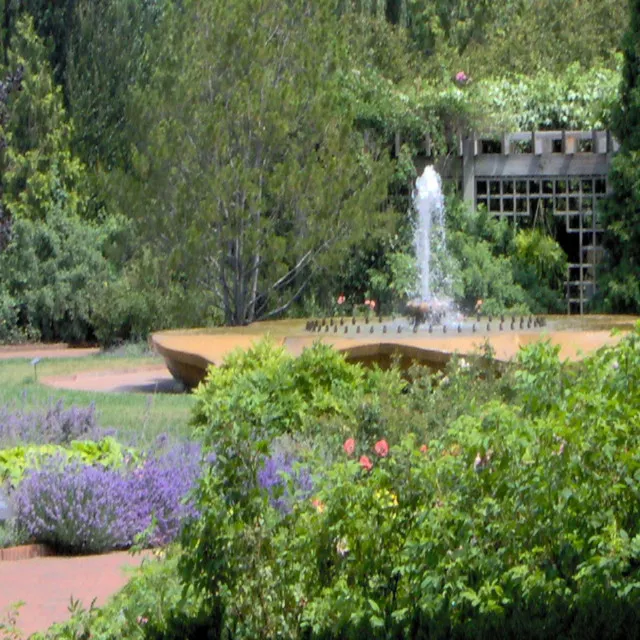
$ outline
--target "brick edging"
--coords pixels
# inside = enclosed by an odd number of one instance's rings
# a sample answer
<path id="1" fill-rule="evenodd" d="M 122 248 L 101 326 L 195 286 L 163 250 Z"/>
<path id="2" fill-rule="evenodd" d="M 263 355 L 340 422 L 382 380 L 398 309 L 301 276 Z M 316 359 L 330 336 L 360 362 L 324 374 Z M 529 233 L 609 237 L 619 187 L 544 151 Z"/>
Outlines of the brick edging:
<path id="1" fill-rule="evenodd" d="M 0 548 L 0 562 L 5 561 L 10 561 L 25 560 L 33 558 L 43 557 L 55 555 L 55 554 L 52 548 L 45 544 L 31 544 L 27 545 L 4 548 Z"/>

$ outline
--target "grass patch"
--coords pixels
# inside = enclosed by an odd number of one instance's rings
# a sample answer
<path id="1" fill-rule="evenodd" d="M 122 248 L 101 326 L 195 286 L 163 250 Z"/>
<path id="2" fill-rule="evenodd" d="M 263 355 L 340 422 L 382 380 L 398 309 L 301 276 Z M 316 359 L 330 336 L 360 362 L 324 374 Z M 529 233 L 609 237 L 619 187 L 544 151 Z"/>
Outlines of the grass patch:
<path id="1" fill-rule="evenodd" d="M 68 407 L 72 405 L 86 406 L 93 402 L 96 406 L 100 426 L 117 430 L 119 439 L 141 443 L 153 441 L 158 434 L 165 433 L 177 436 L 189 435 L 188 421 L 194 398 L 188 394 L 107 393 L 56 389 L 44 385 L 34 379 L 34 368 L 29 359 L 0 360 L 0 406 L 8 405 L 13 409 L 29 411 L 41 409 L 60 400 Z M 75 358 L 43 358 L 37 366 L 38 380 L 51 376 L 68 375 L 83 371 L 97 371 L 111 369 L 132 369 L 144 366 L 162 363 L 162 358 L 124 354 L 120 352 Z"/>

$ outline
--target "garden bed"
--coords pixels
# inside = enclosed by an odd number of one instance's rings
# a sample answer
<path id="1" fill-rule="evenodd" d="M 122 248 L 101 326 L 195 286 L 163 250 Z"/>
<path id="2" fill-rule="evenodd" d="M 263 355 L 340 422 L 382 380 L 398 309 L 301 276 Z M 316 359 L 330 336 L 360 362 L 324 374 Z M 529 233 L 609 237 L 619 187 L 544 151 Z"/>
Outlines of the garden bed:
<path id="1" fill-rule="evenodd" d="M 3 548 L 0 548 L 0 562 L 5 561 L 13 561 L 26 560 L 34 558 L 47 557 L 57 555 L 53 548 L 48 545 L 36 543 Z"/>

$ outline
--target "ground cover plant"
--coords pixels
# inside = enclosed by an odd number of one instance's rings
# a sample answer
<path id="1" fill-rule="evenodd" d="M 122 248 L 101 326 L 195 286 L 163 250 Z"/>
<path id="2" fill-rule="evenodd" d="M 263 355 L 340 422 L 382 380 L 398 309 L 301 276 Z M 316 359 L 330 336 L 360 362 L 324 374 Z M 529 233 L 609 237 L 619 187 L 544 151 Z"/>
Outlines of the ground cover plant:
<path id="1" fill-rule="evenodd" d="M 203 435 L 204 449 L 216 453 L 202 476 L 195 498 L 200 517 L 191 521 L 169 561 L 148 567 L 102 612 L 85 612 L 54 632 L 68 638 L 75 623 L 98 638 L 117 633 L 128 637 L 295 638 L 478 638 L 501 637 L 626 638 L 638 635 L 640 595 L 640 326 L 616 346 L 602 350 L 578 364 L 561 364 L 556 349 L 542 342 L 520 351 L 517 366 L 498 375 L 489 353 L 474 362 L 456 360 L 442 374 L 362 371 L 319 346 L 310 350 L 304 366 L 267 344 L 232 358 L 199 390 L 194 422 Z M 281 463 L 281 484 L 277 494 L 261 481 L 284 449 L 293 456 Z"/>

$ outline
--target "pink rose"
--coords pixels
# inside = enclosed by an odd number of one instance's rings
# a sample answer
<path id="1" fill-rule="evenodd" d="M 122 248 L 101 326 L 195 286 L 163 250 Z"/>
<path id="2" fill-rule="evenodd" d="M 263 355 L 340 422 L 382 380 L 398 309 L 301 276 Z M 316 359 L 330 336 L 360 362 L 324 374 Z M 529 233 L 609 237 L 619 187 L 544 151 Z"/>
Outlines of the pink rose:
<path id="1" fill-rule="evenodd" d="M 374 449 L 377 455 L 381 457 L 385 457 L 388 455 L 389 449 L 388 443 L 383 438 L 374 444 Z"/>
<path id="2" fill-rule="evenodd" d="M 359 461 L 361 466 L 364 470 L 369 471 L 373 468 L 373 465 L 371 461 L 367 456 L 363 455 L 364 456 L 361 456 Z"/>
<path id="3" fill-rule="evenodd" d="M 345 452 L 348 456 L 354 455 L 353 454 L 355 450 L 355 441 L 353 438 L 349 438 L 344 442 L 343 447 L 343 448 Z"/>
<path id="4" fill-rule="evenodd" d="M 344 294 L 340 294 L 337 299 L 337 303 L 338 305 L 342 305 L 346 300 Z"/>

